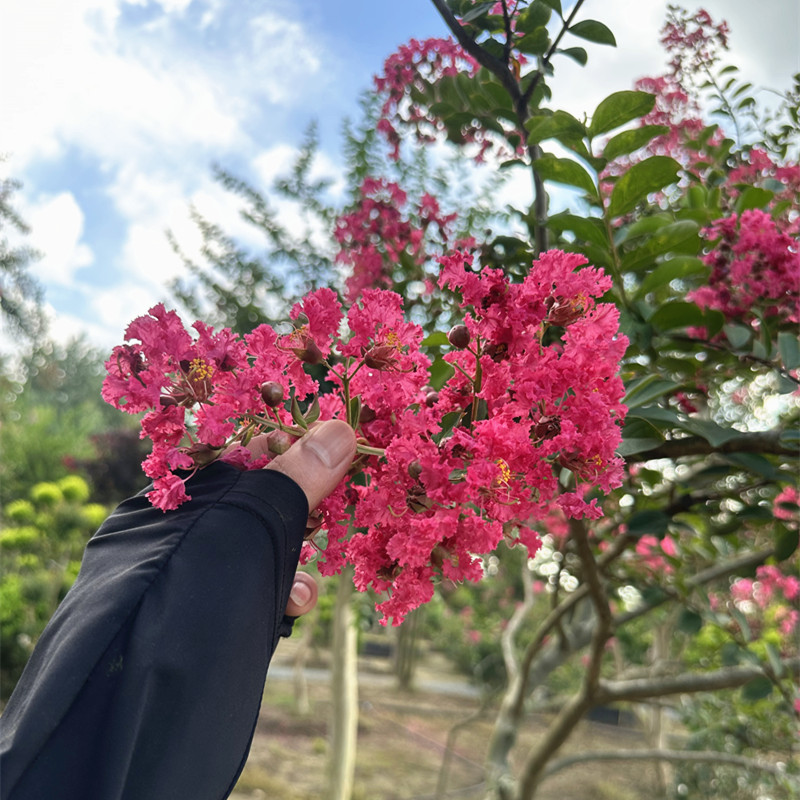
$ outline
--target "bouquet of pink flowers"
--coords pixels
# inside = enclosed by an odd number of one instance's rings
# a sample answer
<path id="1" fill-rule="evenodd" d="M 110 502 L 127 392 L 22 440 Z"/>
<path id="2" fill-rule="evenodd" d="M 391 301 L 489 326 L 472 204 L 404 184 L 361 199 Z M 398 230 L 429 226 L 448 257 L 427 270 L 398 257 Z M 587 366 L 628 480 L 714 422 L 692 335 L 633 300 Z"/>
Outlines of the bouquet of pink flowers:
<path id="1" fill-rule="evenodd" d="M 476 580 L 483 576 L 481 555 L 493 551 L 503 541 L 535 552 L 540 544 L 535 525 L 556 506 L 569 518 L 600 517 L 596 494 L 620 485 L 623 461 L 615 454 L 625 413 L 619 363 L 628 343 L 618 330 L 618 310 L 597 300 L 611 287 L 611 280 L 579 255 L 553 251 L 544 253 L 521 282 L 513 283 L 498 269 L 471 270 L 472 257 L 460 253 L 440 258 L 439 288 L 453 291 L 462 322 L 432 341 L 449 348 L 444 357 L 449 377 L 434 391 L 421 327 L 403 319 L 403 298 L 391 291 L 367 288 L 345 314 L 336 294 L 328 288 L 310 293 L 291 309 L 292 331 L 283 335 L 264 324 L 243 337 L 196 322 L 192 336 L 175 312 L 158 305 L 132 322 L 108 361 L 103 398 L 128 413 L 144 412 L 141 434 L 154 444 L 142 467 L 154 484 L 148 496 L 153 505 L 167 511 L 190 499 L 184 484 L 193 471 L 221 458 L 243 469 L 262 468 L 271 456 L 252 458 L 246 445 L 254 435 L 268 433 L 271 453 L 281 453 L 319 419 L 343 418 L 358 432 L 358 451 L 349 476 L 316 512 L 318 525 L 305 547 L 306 558 L 318 553 L 320 572 L 330 575 L 352 562 L 359 591 L 371 587 L 386 598 L 377 608 L 397 625 L 410 610 L 430 600 L 436 580 Z M 310 375 L 309 365 L 323 365 L 327 391 Z"/>

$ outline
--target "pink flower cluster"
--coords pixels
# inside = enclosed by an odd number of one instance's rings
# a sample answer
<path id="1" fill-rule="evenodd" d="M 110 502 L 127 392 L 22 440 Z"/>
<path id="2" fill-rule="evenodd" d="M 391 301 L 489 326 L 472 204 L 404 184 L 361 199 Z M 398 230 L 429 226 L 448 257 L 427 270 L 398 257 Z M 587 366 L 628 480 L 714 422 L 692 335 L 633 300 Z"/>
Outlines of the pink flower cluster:
<path id="1" fill-rule="evenodd" d="M 462 73 L 472 77 L 478 70 L 478 63 L 450 38 L 444 39 L 429 38 L 423 41 L 411 40 L 386 59 L 382 75 L 375 76 L 374 83 L 378 93 L 384 96 L 380 119 L 377 128 L 391 146 L 391 158 L 398 159 L 402 130 L 409 130 L 419 143 L 435 142 L 437 134 L 444 131 L 445 125 L 426 103 L 420 100 L 419 93 L 444 78 Z M 476 160 L 481 161 L 493 144 L 485 129 L 476 120 L 464 121 L 460 131 L 462 144 L 477 144 Z"/>
<path id="2" fill-rule="evenodd" d="M 703 261 L 712 268 L 708 285 L 689 292 L 689 297 L 701 307 L 719 310 L 728 318 L 741 320 L 757 325 L 756 311 L 781 321 L 797 323 L 800 319 L 800 256 L 797 237 L 781 231 L 771 215 L 759 210 L 747 210 L 740 217 L 735 214 L 717 221 L 706 233 L 706 237 L 716 242 Z"/>
<path id="3" fill-rule="evenodd" d="M 757 608 L 770 619 L 787 639 L 794 636 L 800 627 L 800 612 L 797 607 L 800 596 L 800 579 L 794 575 L 786 575 L 776 565 L 766 565 L 756 568 L 756 579 L 742 578 L 735 581 L 731 587 L 731 595 L 734 602 L 745 612 L 750 612 L 751 617 Z"/>
<path id="4" fill-rule="evenodd" d="M 785 164 L 781 166 L 775 163 L 765 151 L 759 148 L 752 148 L 747 152 L 746 159 L 730 172 L 728 182 L 735 188 L 734 195 L 738 194 L 737 187 L 761 186 L 768 180 L 776 181 L 784 185 L 783 189 L 777 191 L 771 203 L 787 202 L 789 213 L 775 220 L 782 231 L 791 229 L 793 218 L 795 230 L 797 225 L 795 216 L 792 212 L 800 197 L 800 165 L 794 164 Z"/>
<path id="5" fill-rule="evenodd" d="M 404 255 L 420 268 L 417 278 L 424 278 L 421 267 L 428 258 L 429 248 L 425 246 L 435 243 L 443 250 L 450 243 L 455 214 L 446 215 L 442 212 L 436 199 L 428 194 L 423 195 L 418 205 L 411 210 L 406 193 L 396 184 L 383 179 L 367 178 L 360 188 L 360 200 L 355 208 L 337 219 L 334 235 L 340 246 L 337 261 L 349 267 L 349 276 L 346 282 L 346 300 L 351 304 L 367 287 L 389 287 L 392 283 L 392 271 Z"/>
<path id="6" fill-rule="evenodd" d="M 686 79 L 692 80 L 695 74 L 700 71 L 706 71 L 718 60 L 720 51 L 728 50 L 728 41 L 729 27 L 726 21 L 716 24 L 706 10 L 700 9 L 691 16 L 686 10 L 676 6 L 670 6 L 667 22 L 662 30 L 661 43 L 673 57 L 670 63 L 672 74 L 681 82 Z"/>
<path id="7" fill-rule="evenodd" d="M 706 126 L 705 122 L 701 119 L 699 105 L 673 76 L 646 77 L 637 80 L 634 86 L 635 90 L 655 95 L 655 104 L 652 110 L 641 119 L 640 126 L 664 126 L 668 128 L 665 133 L 655 136 L 645 147 L 629 156 L 622 156 L 609 163 L 603 172 L 603 178 L 622 175 L 634 164 L 654 155 L 663 155 L 675 158 L 687 172 L 704 175 L 717 159 L 712 150 L 724 139 L 720 128 L 701 145 L 700 137 Z M 613 187 L 609 183 L 607 192 Z"/>
<path id="8" fill-rule="evenodd" d="M 307 421 L 337 417 L 349 420 L 359 433 L 359 452 L 350 475 L 320 507 L 320 539 L 305 546 L 306 556 L 320 549 L 320 570 L 327 575 L 352 562 L 357 588 L 390 595 L 377 607 L 396 624 L 431 596 L 437 580 L 477 580 L 483 575 L 480 555 L 491 552 L 503 540 L 537 550 L 536 524 L 556 506 L 569 517 L 601 517 L 595 493 L 621 485 L 622 461 L 615 453 L 625 412 L 618 369 L 627 341 L 619 332 L 616 307 L 596 301 L 612 283 L 602 271 L 586 266 L 583 256 L 553 251 L 543 254 L 522 282 L 513 284 L 498 270 L 472 271 L 471 257 L 459 253 L 441 258 L 440 287 L 459 295 L 458 313 L 464 320 L 449 333 L 450 350 L 444 356 L 454 372 L 437 393 L 428 386 L 430 359 L 421 349 L 422 329 L 404 319 L 402 298 L 389 290 L 367 289 L 345 315 L 333 291 L 324 288 L 308 295 L 292 309 L 293 331 L 282 335 L 264 324 L 242 338 L 196 321 L 192 337 L 175 313 L 158 305 L 129 325 L 125 343 L 113 349 L 102 396 L 131 414 L 145 410 L 141 433 L 154 443 L 143 469 L 154 481 L 150 502 L 166 511 L 187 500 L 183 470 L 194 470 L 221 456 L 241 467 L 263 467 L 266 457 L 249 464 L 245 442 L 263 431 L 283 441 L 303 434 Z M 335 391 L 323 394 L 305 366 L 322 364 Z"/>

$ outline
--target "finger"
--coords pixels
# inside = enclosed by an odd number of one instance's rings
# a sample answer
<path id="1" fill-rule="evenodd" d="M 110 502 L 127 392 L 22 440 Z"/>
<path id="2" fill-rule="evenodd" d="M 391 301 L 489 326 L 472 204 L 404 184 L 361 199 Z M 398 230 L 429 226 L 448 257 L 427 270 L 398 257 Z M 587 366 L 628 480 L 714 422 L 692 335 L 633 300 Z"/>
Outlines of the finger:
<path id="1" fill-rule="evenodd" d="M 344 420 L 328 420 L 316 426 L 285 452 L 272 460 L 265 468 L 280 471 L 294 480 L 303 490 L 307 497 L 310 511 L 315 509 L 322 499 L 333 491 L 347 472 L 353 460 L 356 449 L 356 440 L 354 432 Z"/>
<path id="2" fill-rule="evenodd" d="M 285 612 L 288 616 L 297 617 L 307 613 L 315 607 L 318 599 L 318 587 L 317 583 L 313 577 L 307 573 L 301 572 L 297 572 L 295 576 L 293 585 Z"/>

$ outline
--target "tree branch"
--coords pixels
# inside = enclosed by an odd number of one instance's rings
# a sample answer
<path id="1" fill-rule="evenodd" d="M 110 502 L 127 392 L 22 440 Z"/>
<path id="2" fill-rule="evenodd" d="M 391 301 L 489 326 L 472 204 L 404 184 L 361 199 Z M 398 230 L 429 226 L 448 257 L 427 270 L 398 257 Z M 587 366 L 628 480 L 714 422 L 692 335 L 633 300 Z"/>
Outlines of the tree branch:
<path id="1" fill-rule="evenodd" d="M 779 778 L 796 780 L 795 776 L 790 776 L 778 765 L 763 760 L 750 758 L 744 756 L 713 751 L 680 751 L 657 749 L 605 751 L 585 752 L 579 755 L 562 758 L 552 762 L 545 772 L 545 779 L 576 764 L 591 761 L 605 761 L 654 760 L 678 763 L 692 762 L 699 763 L 719 763 L 739 766 L 745 769 L 762 771 Z"/>
<path id="2" fill-rule="evenodd" d="M 722 668 L 711 672 L 687 674 L 666 677 L 635 679 L 623 681 L 600 681 L 596 698 L 598 704 L 622 701 L 632 701 L 675 694 L 693 693 L 739 687 L 756 678 L 765 677 L 765 671 L 761 667 L 753 665 Z M 783 665 L 789 673 L 796 675 L 800 674 L 800 657 L 784 660 Z"/>
<path id="3" fill-rule="evenodd" d="M 462 48 L 480 64 L 498 77 L 515 102 L 520 96 L 519 88 L 516 80 L 506 65 L 499 59 L 491 55 L 469 36 L 450 9 L 444 0 L 431 0 L 433 4 Z"/>
<path id="4" fill-rule="evenodd" d="M 773 431 L 741 433 L 733 439 L 715 446 L 702 437 L 694 436 L 666 441 L 649 450 L 633 454 L 625 458 L 626 463 L 635 463 L 662 458 L 673 459 L 684 456 L 736 453 L 763 453 L 798 457 L 798 451 L 787 447 L 779 442 L 783 431 Z"/>

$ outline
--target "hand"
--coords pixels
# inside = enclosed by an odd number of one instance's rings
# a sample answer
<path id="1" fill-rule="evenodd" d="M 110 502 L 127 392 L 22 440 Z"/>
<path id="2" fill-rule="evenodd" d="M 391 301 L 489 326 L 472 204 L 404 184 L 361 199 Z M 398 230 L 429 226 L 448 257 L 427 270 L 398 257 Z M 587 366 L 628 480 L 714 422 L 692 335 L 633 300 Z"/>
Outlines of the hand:
<path id="1" fill-rule="evenodd" d="M 283 454 L 275 457 L 265 468 L 280 471 L 295 481 L 305 493 L 309 503 L 309 511 L 313 511 L 322 500 L 333 491 L 347 472 L 354 458 L 356 449 L 356 437 L 349 425 L 342 420 L 330 420 L 318 424 Z M 306 573 L 298 572 L 295 577 L 286 611 L 286 615 L 295 617 L 307 613 L 315 607 L 318 596 L 318 587 L 314 578 Z M 266 437 L 256 437 L 249 444 L 250 451 L 257 456 L 266 450 Z"/>

